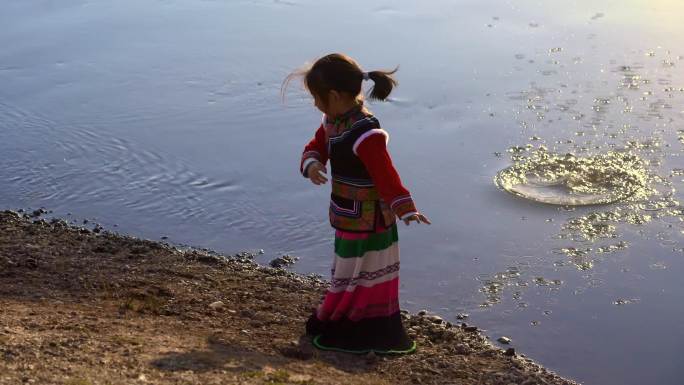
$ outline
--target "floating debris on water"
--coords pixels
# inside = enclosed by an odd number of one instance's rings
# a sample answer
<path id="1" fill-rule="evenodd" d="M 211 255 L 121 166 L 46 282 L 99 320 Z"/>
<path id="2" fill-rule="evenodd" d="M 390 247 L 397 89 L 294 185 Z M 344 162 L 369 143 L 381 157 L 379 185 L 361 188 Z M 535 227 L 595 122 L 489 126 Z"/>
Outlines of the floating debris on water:
<path id="1" fill-rule="evenodd" d="M 562 281 L 557 279 L 549 280 L 543 277 L 537 277 L 534 279 L 534 283 L 538 286 L 560 286 L 562 283 Z"/>
<path id="2" fill-rule="evenodd" d="M 628 151 L 610 151 L 604 154 L 582 157 L 571 154 L 560 155 L 548 152 L 545 147 L 541 146 L 526 156 L 513 157 L 514 164 L 498 173 L 495 178 L 496 185 L 503 190 L 523 198 L 543 203 L 562 205 L 586 205 L 607 204 L 628 198 L 643 199 L 651 193 L 648 188 L 649 174 L 645 162 L 637 155 Z M 518 155 L 529 151 L 529 147 L 516 146 L 508 150 L 513 154 Z"/>
<path id="3" fill-rule="evenodd" d="M 581 261 L 574 262 L 574 264 L 579 270 L 584 271 L 591 270 L 594 266 L 594 262 L 591 260 L 579 260 Z"/>
<path id="4" fill-rule="evenodd" d="M 553 251 L 559 254 L 563 254 L 569 257 L 581 257 L 586 255 L 590 253 L 592 250 L 591 248 L 579 249 L 578 249 L 574 247 L 566 247 L 568 248 L 563 248 Z"/>
<path id="5" fill-rule="evenodd" d="M 640 299 L 636 298 L 628 299 L 620 298 L 612 302 L 614 305 L 621 306 L 625 305 L 632 304 L 639 302 L 639 300 Z"/>
<path id="6" fill-rule="evenodd" d="M 625 249 L 628 247 L 628 242 L 624 241 L 617 242 L 619 243 L 609 245 L 601 246 L 597 247 L 596 251 L 598 252 L 596 253 L 610 253 Z"/>

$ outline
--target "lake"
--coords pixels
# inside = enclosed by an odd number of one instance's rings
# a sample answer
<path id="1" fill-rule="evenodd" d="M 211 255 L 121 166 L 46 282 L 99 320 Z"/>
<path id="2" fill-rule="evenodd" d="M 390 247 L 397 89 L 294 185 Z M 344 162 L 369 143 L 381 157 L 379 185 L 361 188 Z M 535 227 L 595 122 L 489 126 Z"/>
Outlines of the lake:
<path id="1" fill-rule="evenodd" d="M 577 0 L 564 2 L 472 0 L 431 2 L 271 0 L 28 1 L 8 0 L 0 5 L 0 208 L 47 208 L 80 224 L 85 219 L 122 233 L 229 252 L 264 250 L 260 263 L 285 254 L 300 256 L 295 271 L 329 275 L 333 233 L 327 222 L 329 186 L 317 187 L 297 173 L 301 151 L 320 123 L 320 114 L 298 82 L 291 85 L 283 102 L 279 87 L 290 71 L 329 52 L 347 52 L 367 70 L 401 67 L 396 76 L 400 83 L 388 102 L 368 104 L 390 135 L 389 148 L 401 177 L 432 226 L 400 226 L 402 254 L 401 306 L 414 312 L 424 308 L 457 323 L 456 314 L 465 313 L 493 339 L 509 335 L 515 348 L 562 375 L 587 384 L 679 384 L 684 373 L 679 356 L 684 338 L 684 212 L 678 202 L 684 198 L 684 48 L 683 3 L 674 0 L 642 1 Z M 527 201 L 499 190 L 492 181 L 497 172 L 540 148 L 583 156 L 625 149 L 637 154 L 648 168 L 650 195 L 646 198 L 603 206 L 561 207 Z"/>

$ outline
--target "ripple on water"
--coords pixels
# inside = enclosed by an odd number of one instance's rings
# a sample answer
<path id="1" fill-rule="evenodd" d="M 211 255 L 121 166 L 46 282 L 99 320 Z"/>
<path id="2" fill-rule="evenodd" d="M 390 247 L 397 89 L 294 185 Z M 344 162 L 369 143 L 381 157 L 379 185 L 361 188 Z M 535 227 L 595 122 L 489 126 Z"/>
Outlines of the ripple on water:
<path id="1" fill-rule="evenodd" d="M 265 234 L 275 239 L 294 240 L 302 244 L 318 245 L 326 241 L 317 238 L 314 221 L 306 221 L 303 227 L 301 218 L 291 218 L 275 208 L 258 204 L 252 194 L 238 182 L 239 177 L 221 179 L 203 175 L 174 155 L 161 153 L 133 142 L 127 138 L 114 136 L 107 131 L 84 125 L 61 123 L 2 101 L 0 105 L 0 118 L 7 141 L 0 142 L 0 151 L 3 155 L 3 168 L 0 175 L 12 192 L 28 203 L 39 201 L 72 208 L 95 206 L 101 202 L 146 217 L 166 218 L 184 223 L 195 221 L 204 224 L 219 224 L 226 227 L 231 226 L 237 231 L 248 231 Z M 221 199 L 228 192 L 231 199 Z M 51 151 L 40 152 L 45 147 Z M 277 227 L 273 223 L 283 223 Z"/>
<path id="2" fill-rule="evenodd" d="M 581 157 L 570 154 L 561 155 L 548 152 L 545 147 L 541 146 L 528 155 L 514 158 L 515 163 L 497 174 L 495 178 L 496 185 L 503 190 L 523 198 L 543 203 L 562 205 L 586 205 L 605 204 L 632 197 L 636 199 L 646 197 L 649 193 L 647 186 L 649 174 L 642 159 L 637 155 L 628 151 L 610 151 L 605 154 Z M 513 147 L 508 151 L 514 154 L 520 154 L 530 147 Z"/>

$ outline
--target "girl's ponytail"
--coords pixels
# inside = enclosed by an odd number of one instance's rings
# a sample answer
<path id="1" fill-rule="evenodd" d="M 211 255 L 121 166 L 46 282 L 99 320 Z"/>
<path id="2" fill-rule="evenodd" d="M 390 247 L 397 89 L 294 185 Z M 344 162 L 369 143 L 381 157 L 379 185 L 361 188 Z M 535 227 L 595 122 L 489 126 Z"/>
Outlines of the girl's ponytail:
<path id="1" fill-rule="evenodd" d="M 368 72 L 369 79 L 373 80 L 374 84 L 369 93 L 369 98 L 382 101 L 386 100 L 389 95 L 393 89 L 398 83 L 391 75 L 395 73 L 398 69 L 397 66 L 394 70 L 390 71 L 372 71 Z"/>
<path id="2" fill-rule="evenodd" d="M 386 100 L 393 89 L 398 83 L 392 76 L 399 68 L 389 71 L 379 70 L 365 73 L 353 59 L 346 55 L 339 53 L 333 53 L 318 59 L 313 65 L 302 68 L 293 72 L 286 77 L 281 86 L 281 95 L 284 101 L 285 91 L 290 81 L 296 77 L 302 77 L 305 86 L 315 98 L 319 98 L 326 105 L 329 91 L 333 90 L 346 93 L 354 98 L 358 98 L 362 90 L 362 80 L 373 80 L 374 86 L 369 90 L 368 98 L 382 101 Z"/>

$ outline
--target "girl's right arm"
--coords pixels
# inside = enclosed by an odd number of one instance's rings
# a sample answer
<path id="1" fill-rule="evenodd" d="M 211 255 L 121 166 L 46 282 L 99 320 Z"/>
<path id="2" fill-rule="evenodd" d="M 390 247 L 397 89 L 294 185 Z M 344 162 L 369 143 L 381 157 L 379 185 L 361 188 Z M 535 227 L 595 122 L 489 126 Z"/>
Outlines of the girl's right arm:
<path id="1" fill-rule="evenodd" d="M 310 167 L 315 163 L 320 162 L 320 165 L 316 165 L 316 170 L 321 170 L 325 172 L 325 165 L 328 159 L 327 143 L 326 134 L 322 124 L 317 130 L 314 137 L 305 147 L 301 158 L 300 167 L 300 171 L 304 177 L 311 178 L 311 177 L 308 173 Z"/>

